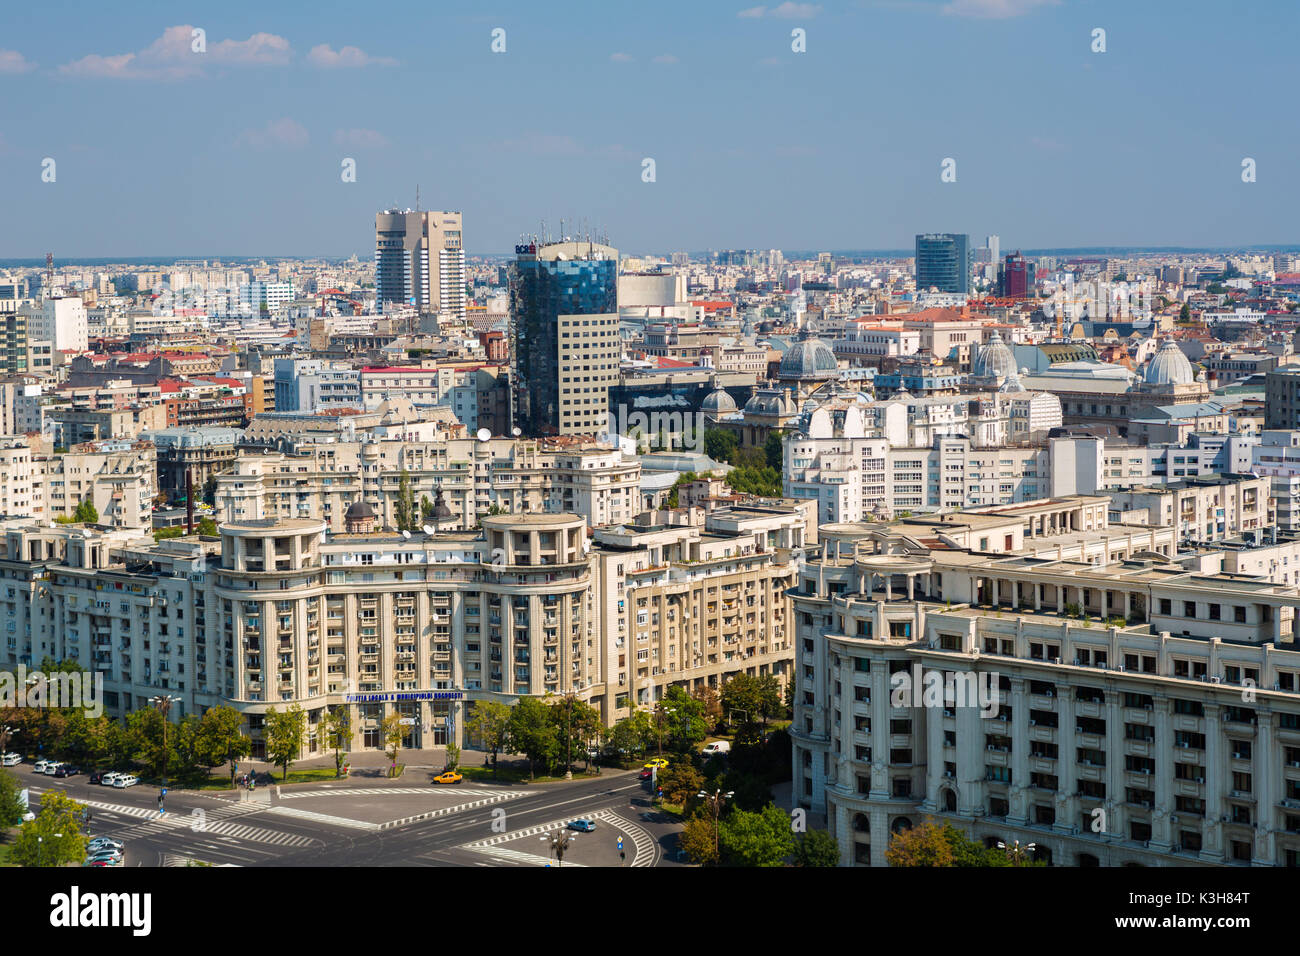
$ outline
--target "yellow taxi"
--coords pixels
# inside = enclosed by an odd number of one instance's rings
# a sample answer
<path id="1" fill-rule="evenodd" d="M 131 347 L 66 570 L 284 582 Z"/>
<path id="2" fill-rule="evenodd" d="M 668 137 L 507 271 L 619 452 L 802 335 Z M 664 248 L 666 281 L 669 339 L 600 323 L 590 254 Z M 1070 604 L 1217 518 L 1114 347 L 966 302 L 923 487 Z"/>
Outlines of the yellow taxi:
<path id="1" fill-rule="evenodd" d="M 434 784 L 460 784 L 463 780 L 463 775 L 455 770 L 449 770 L 433 778 Z"/>
<path id="2" fill-rule="evenodd" d="M 659 757 L 651 760 L 644 765 L 644 769 L 666 769 L 669 765 L 669 761 L 665 758 Z"/>

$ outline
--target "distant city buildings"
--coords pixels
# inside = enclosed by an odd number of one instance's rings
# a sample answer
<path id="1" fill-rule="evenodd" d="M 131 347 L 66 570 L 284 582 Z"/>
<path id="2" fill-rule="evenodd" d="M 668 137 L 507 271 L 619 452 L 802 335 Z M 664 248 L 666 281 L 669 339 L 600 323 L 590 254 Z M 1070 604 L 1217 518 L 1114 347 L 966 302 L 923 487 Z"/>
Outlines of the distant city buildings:
<path id="1" fill-rule="evenodd" d="M 965 294 L 969 292 L 972 261 L 969 248 L 969 237 L 964 234 L 945 234 L 917 234 L 915 244 L 915 271 L 916 287 L 918 291 L 936 288 L 941 292 Z"/>

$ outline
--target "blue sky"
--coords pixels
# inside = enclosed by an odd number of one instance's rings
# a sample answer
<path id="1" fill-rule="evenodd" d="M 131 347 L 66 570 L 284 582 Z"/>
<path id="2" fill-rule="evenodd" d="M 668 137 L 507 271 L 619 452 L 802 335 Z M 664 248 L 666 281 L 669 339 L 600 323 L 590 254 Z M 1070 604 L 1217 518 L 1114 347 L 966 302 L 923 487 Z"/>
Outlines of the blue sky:
<path id="1" fill-rule="evenodd" d="M 389 203 L 413 204 L 417 182 L 423 207 L 461 209 L 470 253 L 507 252 L 521 233 L 584 217 L 628 253 L 739 247 L 810 249 L 906 248 L 921 230 L 1000 234 L 1003 249 L 1111 245 L 1207 246 L 1292 243 L 1300 190 L 1300 131 L 1289 103 L 1297 75 L 1291 48 L 1300 18 L 1295 4 L 1071 0 L 867 0 L 813 4 L 736 2 L 347 2 L 55 3 L 5 5 L 0 20 L 0 257 L 287 255 L 373 255 L 373 213 Z M 190 53 L 191 26 L 205 30 L 207 52 Z M 357 182 L 340 182 L 343 157 L 357 160 Z M 956 159 L 957 182 L 940 183 L 940 162 Z M 1257 161 L 1257 182 L 1240 180 L 1245 156 Z M 506 53 L 491 52 L 493 28 L 506 30 Z M 40 181 L 45 157 L 56 160 L 56 182 Z M 806 53 L 791 51 L 794 28 L 806 30 Z M 1106 53 L 1090 51 L 1097 27 L 1106 30 Z M 656 182 L 641 182 L 645 157 L 655 159 Z"/>

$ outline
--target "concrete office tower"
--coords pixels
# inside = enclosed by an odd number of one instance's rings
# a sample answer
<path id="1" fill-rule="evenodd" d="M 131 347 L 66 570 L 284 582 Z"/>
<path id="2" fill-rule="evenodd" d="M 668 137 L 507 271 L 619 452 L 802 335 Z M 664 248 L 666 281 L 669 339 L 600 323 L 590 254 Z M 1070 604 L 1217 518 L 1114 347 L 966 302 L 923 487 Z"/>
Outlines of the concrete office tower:
<path id="1" fill-rule="evenodd" d="M 465 264 L 462 237 L 462 214 L 457 212 L 390 209 L 376 214 L 376 292 L 378 304 L 391 303 L 417 306 L 421 311 L 448 314 L 464 320 L 466 309 Z"/>
<path id="2" fill-rule="evenodd" d="M 85 350 L 88 346 L 88 328 L 86 310 L 80 297 L 67 297 L 53 297 L 45 300 L 40 309 L 32 314 L 28 324 L 27 335 L 28 341 L 49 341 L 55 351 L 70 350 Z"/>
<path id="3" fill-rule="evenodd" d="M 565 434 L 595 434 L 607 431 L 609 419 L 608 388 L 617 381 L 621 353 L 617 287 L 618 251 L 610 246 L 583 241 L 518 245 L 510 273 L 510 334 L 513 425 L 526 436 Z"/>
<path id="4" fill-rule="evenodd" d="M 917 234 L 915 242 L 916 284 L 918 293 L 934 287 L 942 292 L 968 294 L 970 290 L 971 259 L 968 234 Z"/>
<path id="5" fill-rule="evenodd" d="M 1000 237 L 996 235 L 990 235 L 986 237 L 986 247 L 988 248 L 990 256 L 990 261 L 995 264 L 998 263 L 1000 254 Z"/>

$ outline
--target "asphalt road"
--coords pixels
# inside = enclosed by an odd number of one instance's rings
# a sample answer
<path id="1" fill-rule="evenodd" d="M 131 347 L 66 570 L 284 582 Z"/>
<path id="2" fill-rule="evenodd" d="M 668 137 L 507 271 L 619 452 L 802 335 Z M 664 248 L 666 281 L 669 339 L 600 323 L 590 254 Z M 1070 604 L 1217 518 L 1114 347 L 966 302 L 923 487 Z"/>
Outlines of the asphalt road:
<path id="1" fill-rule="evenodd" d="M 126 843 L 126 866 L 181 866 L 192 860 L 214 865 L 259 866 L 543 866 L 552 861 L 549 835 L 570 820 L 584 817 L 595 822 L 595 832 L 572 834 L 563 865 L 639 867 L 676 864 L 676 825 L 641 816 L 653 812 L 648 788 L 632 772 L 608 771 L 596 778 L 534 785 L 469 783 L 450 787 L 431 786 L 421 778 L 350 780 L 278 788 L 261 786 L 253 793 L 170 791 L 166 798 L 166 814 L 158 814 L 158 788 L 139 786 L 120 790 L 88 784 L 85 776 L 63 779 L 33 774 L 30 763 L 13 768 L 37 810 L 41 793 L 58 789 L 91 808 L 90 834 L 116 837 Z"/>

